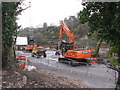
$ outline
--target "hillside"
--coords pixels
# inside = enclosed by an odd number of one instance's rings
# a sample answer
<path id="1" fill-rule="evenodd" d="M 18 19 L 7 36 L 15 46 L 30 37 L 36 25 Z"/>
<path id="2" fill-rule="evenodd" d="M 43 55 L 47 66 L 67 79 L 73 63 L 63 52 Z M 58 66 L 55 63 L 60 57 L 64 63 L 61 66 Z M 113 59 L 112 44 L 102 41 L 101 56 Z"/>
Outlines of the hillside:
<path id="1" fill-rule="evenodd" d="M 34 38 L 34 42 L 39 45 L 58 45 L 56 44 L 60 41 L 58 40 L 59 38 L 59 33 L 60 27 L 58 26 L 53 26 L 55 25 L 49 26 L 48 27 L 46 22 L 45 24 L 44 22 L 43 27 L 37 28 L 39 27 L 35 28 L 25 28 L 20 30 L 18 36 L 27 36 L 29 40 L 30 43 L 31 35 L 33 40 Z M 65 18 L 64 21 L 66 25 L 74 35 L 76 44 L 77 45 L 81 47 L 94 47 L 97 40 L 96 41 L 96 36 L 95 34 L 92 38 L 88 38 L 87 35 L 87 34 L 89 27 L 88 28 L 87 24 L 80 24 L 78 20 L 75 16 L 70 16 L 69 19 Z M 70 41 L 69 40 L 69 39 L 65 33 L 63 33 L 63 39 Z"/>

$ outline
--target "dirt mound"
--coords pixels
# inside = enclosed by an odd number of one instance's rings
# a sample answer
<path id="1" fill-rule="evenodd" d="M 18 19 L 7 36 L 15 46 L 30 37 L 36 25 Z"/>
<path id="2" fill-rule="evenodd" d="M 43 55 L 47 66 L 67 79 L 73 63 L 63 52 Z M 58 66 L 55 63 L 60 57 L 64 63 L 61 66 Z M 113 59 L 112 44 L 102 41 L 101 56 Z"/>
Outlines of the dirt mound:
<path id="1" fill-rule="evenodd" d="M 79 81 L 71 79 L 64 77 L 51 73 L 50 73 L 43 71 L 30 71 L 30 72 L 22 70 L 14 69 L 10 69 L 6 70 L 3 70 L 3 74 L 2 78 L 3 76 L 2 85 L 3 85 L 2 88 L 88 88 Z"/>

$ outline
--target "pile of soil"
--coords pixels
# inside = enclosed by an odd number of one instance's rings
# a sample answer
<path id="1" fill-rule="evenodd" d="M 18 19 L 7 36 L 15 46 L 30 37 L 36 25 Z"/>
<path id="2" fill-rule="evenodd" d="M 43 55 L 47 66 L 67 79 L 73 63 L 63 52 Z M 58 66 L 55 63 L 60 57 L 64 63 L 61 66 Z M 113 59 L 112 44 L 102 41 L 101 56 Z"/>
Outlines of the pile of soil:
<path id="1" fill-rule="evenodd" d="M 11 69 L 3 70 L 2 77 L 2 86 L 3 90 L 5 88 L 88 88 L 79 81 L 67 78 L 68 77 L 64 77 L 51 73 L 50 73 L 43 71 L 29 71 L 21 70 L 14 68 L 15 69 Z"/>

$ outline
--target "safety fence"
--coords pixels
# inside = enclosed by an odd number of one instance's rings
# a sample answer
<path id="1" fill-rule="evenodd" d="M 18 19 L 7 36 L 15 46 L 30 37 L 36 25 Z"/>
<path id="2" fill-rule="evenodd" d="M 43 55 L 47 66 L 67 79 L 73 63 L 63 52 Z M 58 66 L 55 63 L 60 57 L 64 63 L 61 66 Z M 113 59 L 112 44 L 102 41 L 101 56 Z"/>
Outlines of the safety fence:
<path id="1" fill-rule="evenodd" d="M 59 55 L 57 56 L 55 55 L 55 51 L 47 51 L 47 56 L 46 58 L 42 57 L 38 58 L 34 57 L 28 57 L 28 59 L 31 63 L 32 65 L 36 66 L 36 67 L 40 72 L 40 70 L 50 72 L 52 72 L 62 75 L 75 78 L 77 80 L 81 80 L 89 85 L 91 83 L 95 85 L 97 86 L 95 87 L 101 87 L 102 85 L 103 89 L 105 87 L 115 87 L 115 85 L 117 81 L 117 72 L 113 70 L 108 68 L 103 64 L 92 63 L 92 65 L 82 64 L 78 65 L 74 67 L 72 67 L 67 63 L 59 63 L 58 61 Z M 101 83 L 103 84 L 100 84 Z"/>

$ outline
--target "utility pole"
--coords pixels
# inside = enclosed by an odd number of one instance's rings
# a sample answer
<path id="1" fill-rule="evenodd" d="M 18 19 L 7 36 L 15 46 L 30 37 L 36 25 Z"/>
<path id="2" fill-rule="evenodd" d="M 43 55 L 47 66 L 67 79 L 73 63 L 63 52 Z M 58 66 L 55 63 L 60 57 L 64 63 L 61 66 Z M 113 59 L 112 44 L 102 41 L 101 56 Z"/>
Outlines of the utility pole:
<path id="1" fill-rule="evenodd" d="M 31 1 L 29 1 L 29 8 L 30 6 L 29 11 L 29 29 L 30 27 L 29 32 L 29 38 L 28 36 L 29 40 L 28 38 L 29 42 L 29 45 L 34 45 L 34 40 L 33 31 L 32 24 L 31 11 Z"/>

